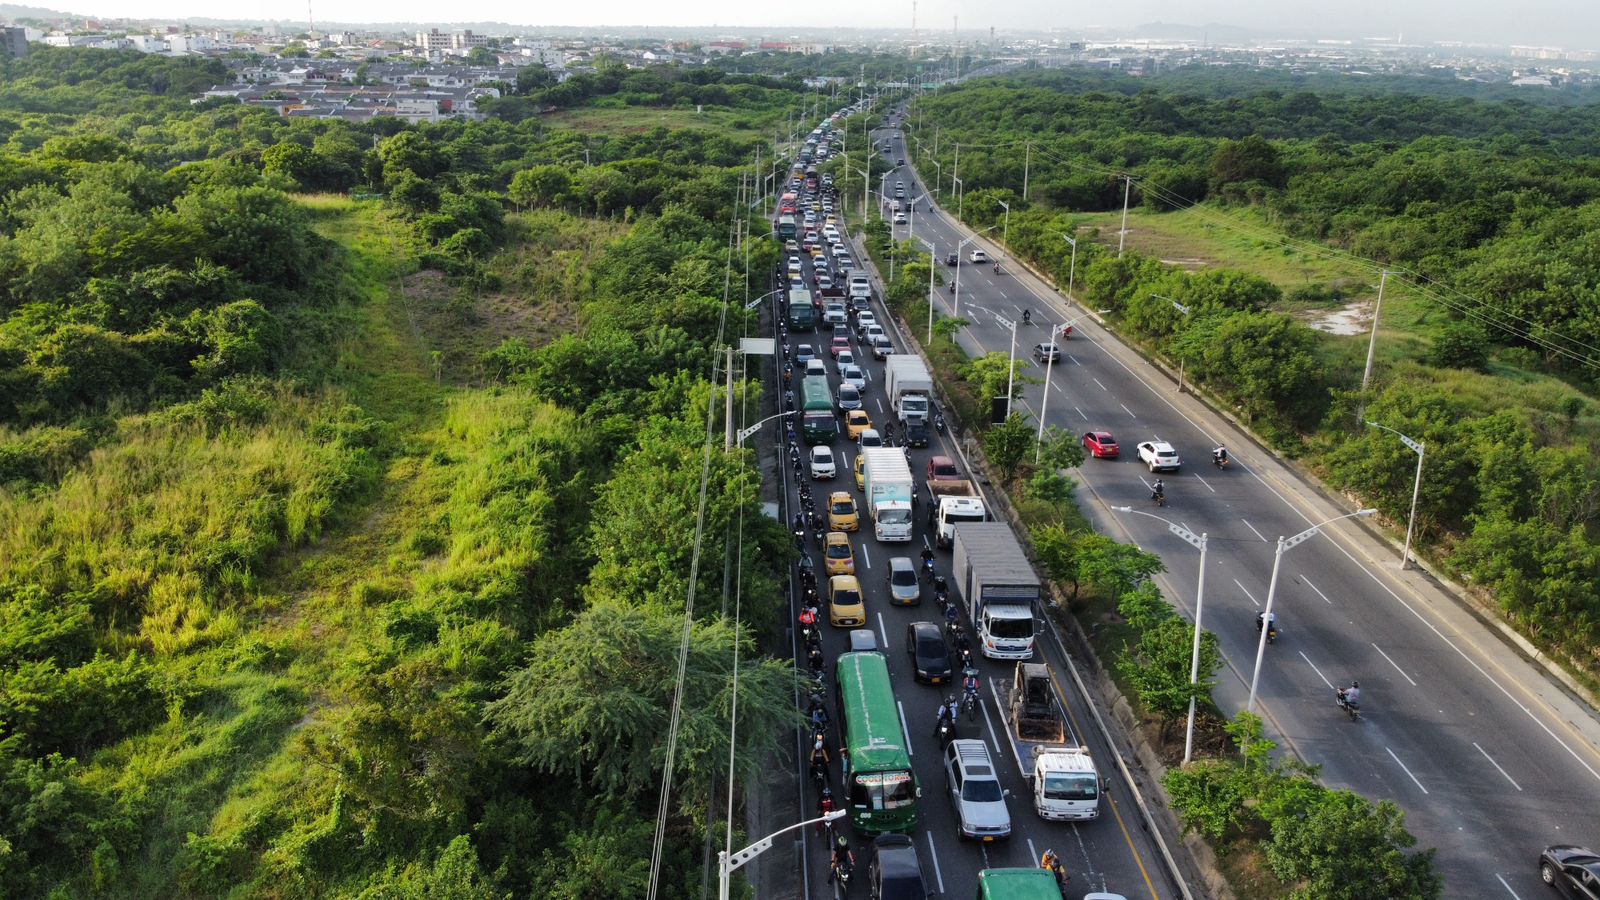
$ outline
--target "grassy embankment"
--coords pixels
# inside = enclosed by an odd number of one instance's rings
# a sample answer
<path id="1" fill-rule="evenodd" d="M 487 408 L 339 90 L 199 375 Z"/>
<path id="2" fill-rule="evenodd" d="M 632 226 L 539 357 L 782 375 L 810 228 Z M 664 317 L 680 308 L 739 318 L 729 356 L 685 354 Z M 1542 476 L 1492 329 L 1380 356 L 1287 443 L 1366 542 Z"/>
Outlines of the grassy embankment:
<path id="1" fill-rule="evenodd" d="M 117 434 L 50 491 L 5 496 L 3 550 L 12 565 L 57 570 L 64 586 L 86 571 L 103 594 L 149 594 L 132 621 L 121 623 L 126 645 L 150 652 L 167 688 L 168 722 L 108 747 L 84 763 L 82 782 L 121 799 L 128 824 L 143 832 L 141 857 L 82 875 L 76 886 L 143 898 L 229 889 L 262 894 L 328 884 L 300 867 L 335 815 L 342 783 L 323 746 L 355 705 L 349 690 L 371 648 L 382 646 L 395 601 L 444 581 L 468 586 L 498 568 L 527 564 L 531 548 L 502 545 L 485 510 L 501 489 L 496 473 L 531 440 L 560 440 L 571 418 L 514 390 L 472 390 L 454 386 L 473 351 L 513 329 L 539 344 L 541 331 L 509 312 L 511 294 L 531 286 L 566 283 L 586 269 L 587 254 L 616 232 L 556 216 L 520 220 L 514 247 L 493 263 L 506 277 L 504 290 L 462 303 L 447 317 L 401 298 L 412 252 L 378 206 L 331 197 L 306 197 L 320 230 L 347 251 L 344 279 L 359 300 L 341 313 L 344 339 L 330 354 L 327 383 L 312 389 L 288 379 L 116 422 Z M 540 291 L 550 323 L 570 322 L 561 292 Z M 436 352 L 452 362 L 443 372 Z"/>

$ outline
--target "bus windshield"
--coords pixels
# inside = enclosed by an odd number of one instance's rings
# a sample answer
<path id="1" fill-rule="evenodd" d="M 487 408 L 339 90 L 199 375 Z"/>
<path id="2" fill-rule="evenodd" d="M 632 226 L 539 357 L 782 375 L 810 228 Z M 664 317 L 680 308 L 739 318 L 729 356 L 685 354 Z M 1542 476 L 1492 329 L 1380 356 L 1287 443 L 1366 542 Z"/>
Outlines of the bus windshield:
<path id="1" fill-rule="evenodd" d="M 850 800 L 852 806 L 864 806 L 872 810 L 889 810 L 909 806 L 914 800 L 914 785 L 910 772 L 906 771 L 860 773 L 853 779 Z"/>

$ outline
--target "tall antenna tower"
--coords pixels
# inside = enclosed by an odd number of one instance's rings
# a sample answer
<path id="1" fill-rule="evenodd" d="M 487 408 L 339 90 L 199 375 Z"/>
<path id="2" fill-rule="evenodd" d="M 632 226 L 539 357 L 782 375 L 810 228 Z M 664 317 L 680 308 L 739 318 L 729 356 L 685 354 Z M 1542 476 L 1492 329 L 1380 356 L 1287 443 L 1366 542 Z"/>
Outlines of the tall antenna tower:
<path id="1" fill-rule="evenodd" d="M 955 74 L 957 79 L 959 79 L 960 73 L 960 65 L 961 59 L 959 49 L 958 29 L 959 15 L 953 16 L 952 33 L 952 53 L 955 63 Z"/>
<path id="2" fill-rule="evenodd" d="M 917 43 L 918 38 L 917 25 L 917 0 L 912 0 L 912 18 L 913 40 L 913 46 Z"/>
<path id="3" fill-rule="evenodd" d="M 995 51 L 995 28 L 991 25 L 990 30 L 990 37 L 989 56 L 993 58 Z"/>
<path id="4" fill-rule="evenodd" d="M 312 0 L 308 0 L 308 38 L 315 39 L 315 32 L 314 17 L 312 5 Z"/>

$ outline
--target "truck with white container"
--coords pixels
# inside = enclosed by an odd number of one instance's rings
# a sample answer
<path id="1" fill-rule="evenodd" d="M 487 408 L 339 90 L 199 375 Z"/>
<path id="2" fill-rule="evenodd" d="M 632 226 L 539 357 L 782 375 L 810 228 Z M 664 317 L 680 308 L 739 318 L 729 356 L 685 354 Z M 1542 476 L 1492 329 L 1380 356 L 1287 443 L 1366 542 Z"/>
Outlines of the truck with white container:
<path id="1" fill-rule="evenodd" d="M 960 522 L 987 522 L 987 512 L 982 500 L 967 481 L 945 481 L 941 482 L 928 482 L 932 499 L 929 510 L 929 520 L 930 530 L 934 531 L 936 545 L 941 549 L 950 549 L 954 541 L 954 528 Z"/>
<path id="2" fill-rule="evenodd" d="M 885 359 L 886 377 L 885 390 L 897 418 L 903 424 L 911 417 L 918 417 L 925 423 L 930 420 L 933 388 L 932 377 L 921 359 L 913 354 L 894 354 Z"/>
<path id="3" fill-rule="evenodd" d="M 914 486 L 910 469 L 904 451 L 896 448 L 876 447 L 863 449 L 863 485 L 868 513 L 873 520 L 875 537 L 881 542 L 906 542 L 912 540 L 912 493 Z"/>
<path id="4" fill-rule="evenodd" d="M 1042 585 L 1008 524 L 997 522 L 961 522 L 953 526 L 953 571 L 956 588 L 974 630 L 975 643 L 984 656 L 996 659 L 1026 660 L 1034 654 L 1034 611 L 1042 598 Z"/>

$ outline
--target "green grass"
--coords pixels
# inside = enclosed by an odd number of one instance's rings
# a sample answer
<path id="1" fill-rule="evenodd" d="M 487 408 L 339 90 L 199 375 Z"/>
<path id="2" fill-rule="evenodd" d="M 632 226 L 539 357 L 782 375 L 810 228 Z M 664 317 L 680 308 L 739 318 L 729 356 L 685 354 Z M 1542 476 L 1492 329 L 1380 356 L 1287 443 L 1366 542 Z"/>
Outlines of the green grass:
<path id="1" fill-rule="evenodd" d="M 544 116 L 542 120 L 551 126 L 585 132 L 615 135 L 647 131 L 657 128 L 676 129 L 711 129 L 735 138 L 761 137 L 768 138 L 775 136 L 776 124 L 783 120 L 782 112 L 766 113 L 716 108 L 709 108 L 700 113 L 692 108 L 627 107 L 623 108 L 586 108 L 558 111 Z"/>

